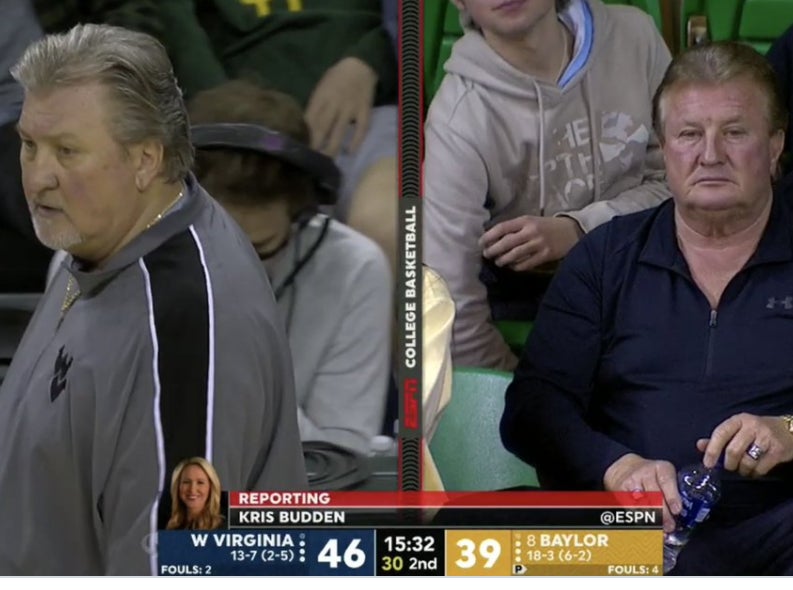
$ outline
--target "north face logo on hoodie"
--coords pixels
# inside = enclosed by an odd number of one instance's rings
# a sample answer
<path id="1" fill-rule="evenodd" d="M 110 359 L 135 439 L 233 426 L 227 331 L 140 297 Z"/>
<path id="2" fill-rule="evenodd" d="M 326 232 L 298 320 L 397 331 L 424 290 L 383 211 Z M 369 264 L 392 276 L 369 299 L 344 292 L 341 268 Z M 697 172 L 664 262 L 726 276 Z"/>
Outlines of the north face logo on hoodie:
<path id="1" fill-rule="evenodd" d="M 50 387 L 50 395 L 52 403 L 66 389 L 67 381 L 67 374 L 74 358 L 67 354 L 62 346 L 59 351 L 55 362 L 54 371 Z"/>

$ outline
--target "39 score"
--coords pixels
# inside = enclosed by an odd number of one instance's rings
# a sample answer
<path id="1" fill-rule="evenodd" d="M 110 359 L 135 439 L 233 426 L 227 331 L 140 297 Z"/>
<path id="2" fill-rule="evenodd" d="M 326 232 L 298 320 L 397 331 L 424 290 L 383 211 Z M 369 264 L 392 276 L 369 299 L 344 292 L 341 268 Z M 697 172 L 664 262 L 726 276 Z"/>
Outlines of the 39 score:
<path id="1" fill-rule="evenodd" d="M 510 531 L 490 530 L 446 530 L 447 575 L 470 576 L 507 576 L 511 575 L 512 561 L 510 550 L 512 544 Z"/>
<path id="2" fill-rule="evenodd" d="M 486 561 L 481 565 L 485 569 L 491 569 L 496 562 L 501 554 L 501 544 L 496 540 L 492 538 L 487 538 L 477 543 L 471 539 L 464 538 L 458 540 L 456 544 L 461 550 L 461 558 L 456 560 L 455 563 L 459 568 L 468 569 L 474 567 L 477 563 L 477 555 Z"/>

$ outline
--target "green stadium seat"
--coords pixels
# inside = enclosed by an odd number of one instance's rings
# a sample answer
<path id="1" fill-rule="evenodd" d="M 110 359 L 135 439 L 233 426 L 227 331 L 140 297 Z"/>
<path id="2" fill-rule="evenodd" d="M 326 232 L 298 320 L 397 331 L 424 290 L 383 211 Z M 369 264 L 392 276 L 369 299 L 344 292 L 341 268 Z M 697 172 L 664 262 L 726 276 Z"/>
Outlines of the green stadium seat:
<path id="1" fill-rule="evenodd" d="M 437 428 L 429 444 L 430 450 L 446 491 L 490 491 L 519 486 L 539 486 L 535 470 L 504 449 L 500 438 L 499 424 L 505 403 L 505 391 L 512 378 L 510 373 L 485 369 L 465 368 L 454 368 L 451 401 L 444 411 Z"/>
<path id="2" fill-rule="evenodd" d="M 661 4 L 661 0 L 604 0 L 604 4 L 618 4 L 631 5 L 641 9 L 652 17 L 659 32 L 663 33 L 663 24 Z"/>
<path id="3" fill-rule="evenodd" d="M 459 37 L 464 33 L 459 19 L 459 12 L 451 2 L 447 2 L 447 8 L 445 12 L 444 23 L 444 35 Z"/>
<path id="4" fill-rule="evenodd" d="M 425 3 L 424 27 L 425 31 L 424 48 L 425 72 L 425 88 L 427 103 L 432 99 L 444 76 L 443 66 L 451 54 L 453 44 L 463 33 L 459 20 L 459 13 L 455 6 L 448 0 L 432 0 Z"/>
<path id="5" fill-rule="evenodd" d="M 731 40 L 739 40 L 749 44 L 762 53 L 766 53 L 772 42 L 786 30 L 793 22 L 793 0 L 682 0 L 681 5 L 681 48 L 688 46 L 691 40 L 687 32 L 695 18 L 704 19 L 703 24 L 707 29 L 707 39 L 714 41 Z"/>
<path id="6" fill-rule="evenodd" d="M 741 15 L 738 33 L 738 39 L 750 44 L 761 53 L 765 55 L 775 39 L 783 34 L 789 26 L 793 25 L 793 0 L 745 0 Z"/>
<path id="7" fill-rule="evenodd" d="M 690 46 L 688 29 L 692 18 L 701 17 L 706 18 L 707 39 L 714 41 L 736 39 L 738 34 L 738 26 L 740 18 L 740 12 L 743 0 L 681 0 L 681 49 Z"/>
<path id="8" fill-rule="evenodd" d="M 443 1 L 431 0 L 424 3 L 424 13 L 423 17 L 424 23 L 423 50 L 424 64 L 424 80 L 426 89 L 434 88 L 434 78 L 438 60 L 438 52 L 441 44 L 441 40 L 443 33 L 443 20 L 445 16 L 445 10 L 448 2 Z M 428 99 L 434 94 L 428 91 L 426 95 Z"/>
<path id="9" fill-rule="evenodd" d="M 516 355 L 520 356 L 529 335 L 533 327 L 533 322 L 513 321 L 495 321 L 496 327 L 501 334 L 508 345 Z"/>
<path id="10" fill-rule="evenodd" d="M 737 38 L 738 25 L 742 0 L 708 0 L 706 3 L 706 12 L 710 34 L 712 40 L 727 40 Z"/>

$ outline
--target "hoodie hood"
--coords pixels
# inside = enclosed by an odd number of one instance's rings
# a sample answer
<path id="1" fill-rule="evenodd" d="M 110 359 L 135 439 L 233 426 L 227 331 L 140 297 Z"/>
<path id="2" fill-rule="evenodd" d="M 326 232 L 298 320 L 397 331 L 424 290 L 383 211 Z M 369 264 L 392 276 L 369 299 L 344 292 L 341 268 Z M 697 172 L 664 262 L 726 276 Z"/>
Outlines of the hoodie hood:
<path id="1" fill-rule="evenodd" d="M 487 43 L 478 29 L 467 27 L 466 32 L 455 44 L 450 57 L 443 68 L 447 73 L 459 75 L 496 92 L 526 98 L 536 97 L 535 83 L 550 89 L 559 87 L 539 80 L 515 68 L 494 51 Z M 560 81 L 563 86 L 580 79 L 586 70 L 587 64 L 596 57 L 595 40 L 605 40 L 610 38 L 611 21 L 606 17 L 605 8 L 599 1 L 573 0 L 559 16 L 576 38 L 571 62 Z M 596 29 L 598 34 L 594 35 Z"/>

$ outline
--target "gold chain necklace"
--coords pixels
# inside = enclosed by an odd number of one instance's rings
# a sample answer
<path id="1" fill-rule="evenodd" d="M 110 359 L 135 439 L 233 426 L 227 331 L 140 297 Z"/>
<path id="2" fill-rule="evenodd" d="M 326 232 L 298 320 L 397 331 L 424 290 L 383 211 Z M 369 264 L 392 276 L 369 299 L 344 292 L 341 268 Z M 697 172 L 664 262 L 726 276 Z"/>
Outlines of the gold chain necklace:
<path id="1" fill-rule="evenodd" d="M 150 223 L 146 226 L 144 231 L 149 229 L 158 223 L 177 203 L 182 197 L 184 192 L 183 188 L 178 194 L 175 199 L 168 204 Z"/>
<path id="2" fill-rule="evenodd" d="M 61 308 L 61 316 L 65 315 L 65 314 L 79 297 L 80 295 L 80 289 L 72 274 L 70 275 L 67 284 L 66 293 Z"/>
<path id="3" fill-rule="evenodd" d="M 74 276 L 70 274 L 67 284 L 65 296 L 61 308 L 61 317 L 63 317 L 76 301 L 80 297 L 81 293 L 79 286 Z M 145 228 L 144 231 L 148 230 L 159 222 L 177 203 L 183 197 L 184 189 L 181 189 L 175 199 L 168 204 Z"/>

